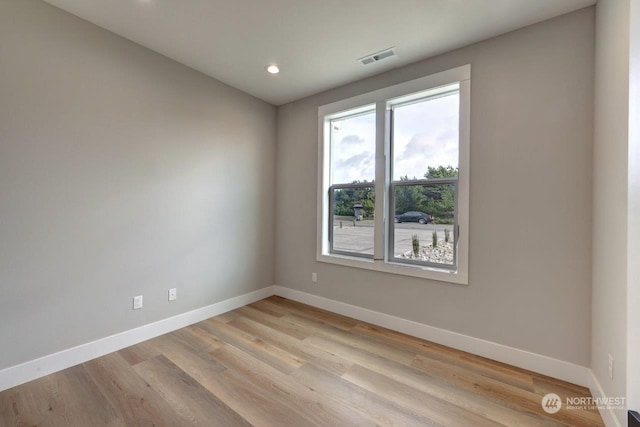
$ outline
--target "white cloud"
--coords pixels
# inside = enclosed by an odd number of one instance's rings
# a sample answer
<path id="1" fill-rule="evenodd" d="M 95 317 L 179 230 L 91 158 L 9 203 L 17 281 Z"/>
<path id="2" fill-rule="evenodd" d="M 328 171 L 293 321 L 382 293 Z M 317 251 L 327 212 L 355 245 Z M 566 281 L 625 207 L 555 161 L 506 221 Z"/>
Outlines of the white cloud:
<path id="1" fill-rule="evenodd" d="M 407 105 L 396 109 L 394 117 L 394 180 L 406 175 L 410 178 L 423 178 L 429 167 L 446 166 L 458 167 L 458 95 L 453 95 L 425 102 Z"/>
<path id="2" fill-rule="evenodd" d="M 335 122 L 331 132 L 332 144 L 331 154 L 332 174 L 332 183 L 351 183 L 357 180 L 363 180 L 372 181 L 375 176 L 375 113 L 371 113 L 348 118 Z"/>
<path id="3" fill-rule="evenodd" d="M 394 115 L 393 157 L 394 181 L 405 175 L 411 178 L 423 178 L 429 167 L 446 166 L 458 167 L 458 120 L 459 96 L 456 94 L 421 102 L 396 107 Z M 331 149 L 332 183 L 350 183 L 357 180 L 372 181 L 375 177 L 375 112 L 334 121 L 331 133 Z"/>
<path id="4" fill-rule="evenodd" d="M 354 181 L 366 179 L 367 181 L 371 181 L 375 176 L 375 157 L 373 153 L 365 151 L 345 159 L 340 159 L 335 162 L 335 172 L 333 183 L 350 183 Z"/>

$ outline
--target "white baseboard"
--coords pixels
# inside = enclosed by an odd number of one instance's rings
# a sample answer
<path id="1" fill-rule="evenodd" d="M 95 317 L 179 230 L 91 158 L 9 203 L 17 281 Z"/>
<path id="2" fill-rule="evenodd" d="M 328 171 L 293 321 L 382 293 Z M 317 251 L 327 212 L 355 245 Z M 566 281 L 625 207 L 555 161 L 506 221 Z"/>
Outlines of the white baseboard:
<path id="1" fill-rule="evenodd" d="M 274 295 L 274 286 L 269 286 L 262 289 L 235 297 L 204 307 L 100 339 L 1 370 L 0 371 L 0 391 L 4 390 L 76 365 L 161 335 L 221 314 Z"/>
<path id="2" fill-rule="evenodd" d="M 622 425 L 617 418 L 614 410 L 605 408 L 599 408 L 599 412 L 604 422 L 607 427 L 622 427 Z M 589 380 L 590 380 L 589 388 L 593 397 L 598 398 L 604 399 L 608 397 L 605 393 L 602 387 L 594 373 L 590 370 Z M 627 417 L 626 410 L 624 416 Z"/>
<path id="3" fill-rule="evenodd" d="M 363 321 L 470 353 L 515 366 L 586 387 L 590 387 L 592 374 L 589 368 L 561 360 L 469 336 L 412 321 L 326 298 L 280 286 L 274 286 L 276 295 Z"/>

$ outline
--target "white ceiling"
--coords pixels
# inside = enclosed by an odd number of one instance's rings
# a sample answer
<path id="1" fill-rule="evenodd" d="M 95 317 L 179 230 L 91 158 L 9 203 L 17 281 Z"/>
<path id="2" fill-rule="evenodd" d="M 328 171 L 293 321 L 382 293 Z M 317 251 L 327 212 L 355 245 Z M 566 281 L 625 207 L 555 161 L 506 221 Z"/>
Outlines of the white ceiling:
<path id="1" fill-rule="evenodd" d="M 49 3 L 250 94 L 278 106 L 285 103 L 506 32 L 594 4 L 596 0 L 44 0 Z M 398 56 L 365 66 L 358 62 L 358 58 L 395 45 Z M 276 76 L 266 74 L 263 67 L 272 61 L 280 65 L 281 73 Z"/>

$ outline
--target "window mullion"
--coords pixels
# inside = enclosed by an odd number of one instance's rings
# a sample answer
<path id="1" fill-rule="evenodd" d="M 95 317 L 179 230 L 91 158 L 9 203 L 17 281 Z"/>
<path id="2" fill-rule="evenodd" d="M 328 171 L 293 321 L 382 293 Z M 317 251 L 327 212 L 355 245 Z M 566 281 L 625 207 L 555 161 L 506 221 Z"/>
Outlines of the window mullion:
<path id="1" fill-rule="evenodd" d="M 385 211 L 387 204 L 387 198 L 386 189 L 388 164 L 386 155 L 388 120 L 389 122 L 385 101 L 380 101 L 376 103 L 376 142 L 375 183 L 374 228 L 374 260 L 385 260 Z"/>

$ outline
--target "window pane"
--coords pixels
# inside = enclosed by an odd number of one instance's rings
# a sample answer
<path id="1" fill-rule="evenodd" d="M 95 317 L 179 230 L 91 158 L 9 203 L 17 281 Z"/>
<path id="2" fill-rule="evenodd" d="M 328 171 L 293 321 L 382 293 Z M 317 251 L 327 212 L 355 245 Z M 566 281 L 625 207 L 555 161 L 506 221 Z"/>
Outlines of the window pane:
<path id="1" fill-rule="evenodd" d="M 459 151 L 459 93 L 455 92 L 450 94 L 411 103 L 393 106 L 393 180 L 433 178 L 447 170 L 457 176 Z"/>
<path id="2" fill-rule="evenodd" d="M 332 194 L 333 200 L 332 228 L 333 232 L 331 252 L 347 252 L 362 256 L 372 257 L 374 252 L 374 225 L 373 216 L 375 199 L 373 187 L 359 187 L 357 188 L 334 189 Z"/>
<path id="3" fill-rule="evenodd" d="M 393 228 L 394 235 L 392 251 L 394 258 L 403 259 L 432 264 L 443 264 L 447 266 L 455 266 L 455 249 L 454 232 L 455 210 L 455 182 L 444 184 L 416 185 L 396 185 L 394 191 L 394 204 L 395 212 Z"/>
<path id="4" fill-rule="evenodd" d="M 331 184 L 339 184 L 361 182 L 372 182 L 375 177 L 375 133 L 376 129 L 375 116 L 375 111 L 344 118 L 331 120 Z"/>

